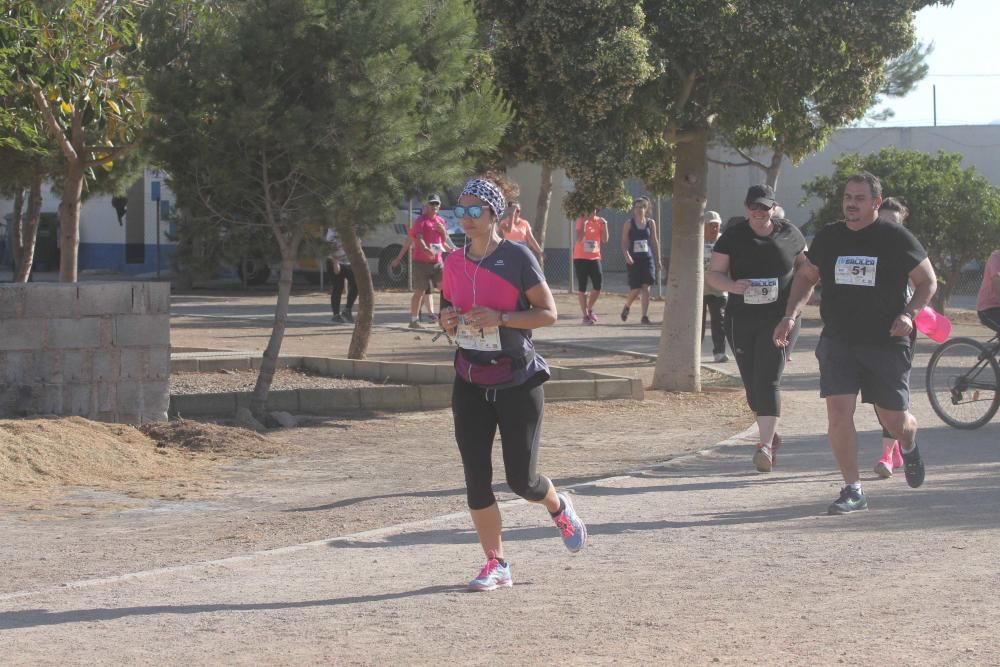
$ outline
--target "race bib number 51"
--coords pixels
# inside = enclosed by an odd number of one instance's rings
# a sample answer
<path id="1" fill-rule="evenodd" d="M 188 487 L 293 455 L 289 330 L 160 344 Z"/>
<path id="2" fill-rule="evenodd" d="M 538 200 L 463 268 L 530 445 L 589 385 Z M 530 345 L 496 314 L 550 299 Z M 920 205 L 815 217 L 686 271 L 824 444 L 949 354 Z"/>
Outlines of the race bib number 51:
<path id="1" fill-rule="evenodd" d="M 877 264 L 878 258 L 867 256 L 841 256 L 837 258 L 835 269 L 835 284 L 874 287 L 876 280 Z"/>

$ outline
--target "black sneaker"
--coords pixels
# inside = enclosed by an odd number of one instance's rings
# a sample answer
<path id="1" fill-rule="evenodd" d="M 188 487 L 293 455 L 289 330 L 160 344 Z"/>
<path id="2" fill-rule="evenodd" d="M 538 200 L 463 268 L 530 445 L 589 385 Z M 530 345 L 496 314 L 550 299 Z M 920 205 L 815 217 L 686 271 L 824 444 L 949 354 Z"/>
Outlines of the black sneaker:
<path id="1" fill-rule="evenodd" d="M 863 491 L 857 490 L 850 486 L 845 486 L 841 491 L 839 498 L 828 507 L 828 514 L 833 515 L 838 515 L 845 514 L 857 511 L 864 511 L 868 510 L 868 503 Z"/>
<path id="2" fill-rule="evenodd" d="M 651 322 L 648 316 L 642 316 L 641 320 L 641 324 L 647 325 L 651 324 Z"/>
<path id="3" fill-rule="evenodd" d="M 347 312 L 342 313 L 342 317 L 345 323 L 353 323 L 354 319 L 350 311 L 345 311 Z"/>
<path id="4" fill-rule="evenodd" d="M 338 313 L 337 313 L 332 316 L 331 321 L 334 323 L 344 323 L 345 321 L 342 315 Z"/>
<path id="5" fill-rule="evenodd" d="M 925 477 L 925 467 L 918 448 L 915 444 L 912 451 L 907 453 L 901 451 L 904 464 L 904 471 L 907 484 L 912 488 L 918 488 L 923 484 Z"/>
<path id="6" fill-rule="evenodd" d="M 627 321 L 629 314 L 629 308 L 630 307 L 626 306 L 622 309 L 620 317 L 622 322 L 623 322 Z"/>

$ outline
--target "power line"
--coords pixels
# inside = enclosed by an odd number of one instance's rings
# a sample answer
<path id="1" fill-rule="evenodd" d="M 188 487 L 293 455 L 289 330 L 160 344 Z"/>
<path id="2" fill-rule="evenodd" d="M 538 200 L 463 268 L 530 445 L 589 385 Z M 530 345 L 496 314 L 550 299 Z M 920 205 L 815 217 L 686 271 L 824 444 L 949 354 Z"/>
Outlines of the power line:
<path id="1" fill-rule="evenodd" d="M 946 78 L 995 78 L 1000 77 L 1000 73 L 970 73 L 966 74 L 950 73 L 948 74 L 928 74 L 927 77 Z"/>

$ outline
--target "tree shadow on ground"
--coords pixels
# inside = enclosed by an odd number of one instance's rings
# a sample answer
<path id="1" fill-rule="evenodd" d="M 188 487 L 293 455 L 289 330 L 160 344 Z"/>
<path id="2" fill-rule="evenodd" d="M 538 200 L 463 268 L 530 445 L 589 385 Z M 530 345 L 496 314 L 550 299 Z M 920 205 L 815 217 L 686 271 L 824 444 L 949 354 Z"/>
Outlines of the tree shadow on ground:
<path id="1" fill-rule="evenodd" d="M 111 608 L 96 608 L 51 612 L 45 609 L 0 612 L 0 630 L 17 629 L 78 623 L 89 623 L 115 620 L 124 618 L 170 614 L 175 615 L 188 615 L 223 612 L 249 612 L 338 606 L 400 599 L 412 597 L 467 591 L 466 586 L 448 585 L 435 585 L 409 591 L 302 601 L 225 604 L 163 605 Z"/>

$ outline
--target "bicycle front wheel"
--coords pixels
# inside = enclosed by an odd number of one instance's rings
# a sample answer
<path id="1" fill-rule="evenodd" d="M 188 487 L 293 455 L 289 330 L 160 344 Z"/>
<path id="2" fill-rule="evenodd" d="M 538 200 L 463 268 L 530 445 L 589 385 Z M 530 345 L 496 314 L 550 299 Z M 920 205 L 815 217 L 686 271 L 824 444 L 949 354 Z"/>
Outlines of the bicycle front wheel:
<path id="1" fill-rule="evenodd" d="M 944 343 L 935 350 L 928 364 L 926 378 L 926 388 L 931 405 L 935 412 L 946 424 L 959 429 L 976 429 L 989 422 L 1000 406 L 1000 367 L 988 348 L 972 338 L 955 338 Z"/>

